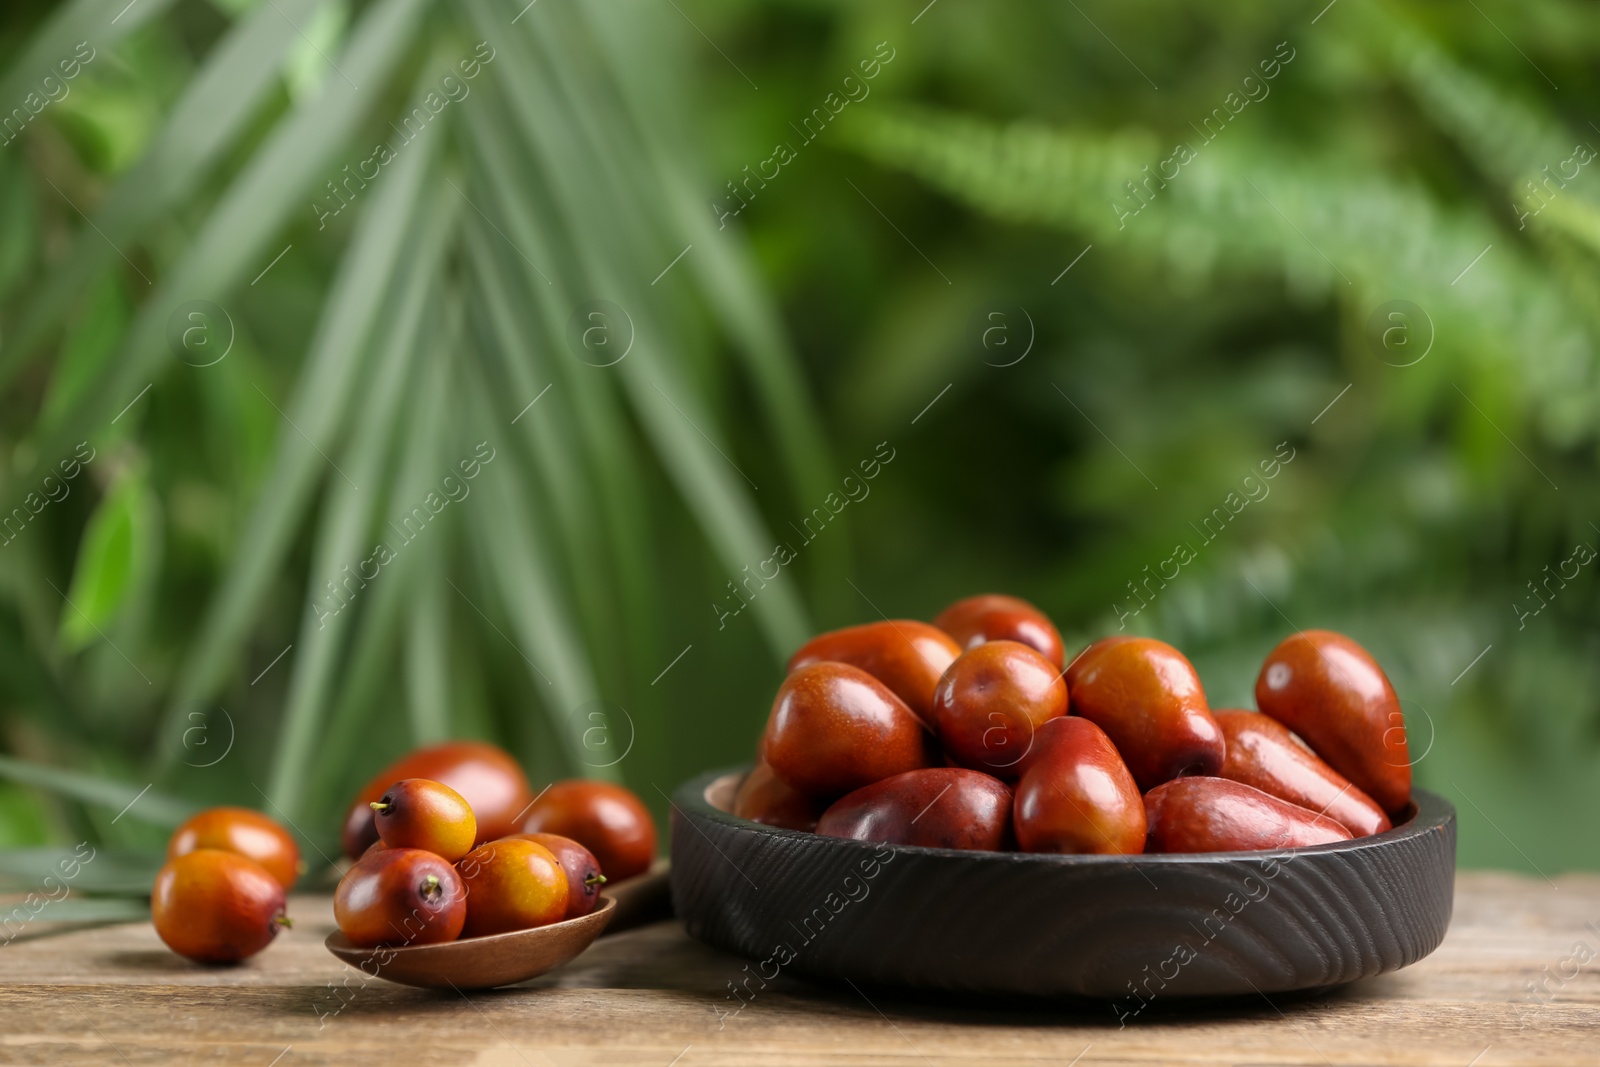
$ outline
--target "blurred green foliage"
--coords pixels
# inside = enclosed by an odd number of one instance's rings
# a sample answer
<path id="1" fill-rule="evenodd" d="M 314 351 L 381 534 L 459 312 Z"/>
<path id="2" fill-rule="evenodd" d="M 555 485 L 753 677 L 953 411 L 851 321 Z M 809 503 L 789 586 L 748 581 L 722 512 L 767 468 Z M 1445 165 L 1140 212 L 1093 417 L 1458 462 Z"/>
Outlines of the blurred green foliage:
<path id="1" fill-rule="evenodd" d="M 992 588 L 1036 600 L 1075 643 L 1127 626 L 1189 652 L 1217 706 L 1248 704 L 1261 656 L 1294 627 L 1339 628 L 1375 652 L 1405 699 L 1419 783 L 1457 802 L 1464 863 L 1544 871 L 1600 867 L 1600 846 L 1566 829 L 1600 787 L 1594 568 L 1572 564 L 1577 544 L 1600 547 L 1595 475 L 1600 309 L 1600 192 L 1591 115 L 1600 29 L 1580 2 L 1238 4 L 1213 14 L 1181 5 L 695 4 L 392 0 L 78 0 L 2 17 L 0 107 L 18 106 L 83 41 L 95 54 L 0 154 L 0 504 L 21 508 L 0 559 L 0 844 L 39 845 L 87 836 L 117 848 L 150 848 L 185 805 L 228 800 L 282 811 L 329 852 L 341 803 L 380 763 L 415 743 L 455 734 L 500 739 L 541 779 L 576 773 L 621 776 L 664 816 L 665 793 L 691 772 L 748 759 L 785 655 L 815 626 L 936 613 L 949 599 Z M 881 447 L 895 459 L 811 541 L 800 526 Z M 777 541 L 797 556 L 738 613 L 734 591 Z M 466 487 L 411 541 L 393 529 L 452 474 Z M 594 301 L 607 301 L 606 339 L 635 342 L 622 362 L 583 343 Z M 382 539 L 396 550 L 375 578 L 336 589 Z M 1174 577 L 1144 584 L 1183 543 L 1194 552 Z M 495 453 L 472 480 L 459 467 L 482 441 Z M 596 708 L 611 730 L 600 753 L 588 742 Z M 394 158 L 343 185 L 385 143 Z M 480 41 L 495 57 L 465 76 Z M 1293 454 L 1267 482 L 1261 462 Z"/>

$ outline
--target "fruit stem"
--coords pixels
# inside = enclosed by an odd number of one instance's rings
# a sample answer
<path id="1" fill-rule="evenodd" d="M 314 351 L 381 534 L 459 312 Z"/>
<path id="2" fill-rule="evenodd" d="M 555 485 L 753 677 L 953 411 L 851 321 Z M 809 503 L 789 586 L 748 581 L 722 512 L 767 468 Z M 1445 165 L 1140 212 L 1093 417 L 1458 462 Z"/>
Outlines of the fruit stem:
<path id="1" fill-rule="evenodd" d="M 603 884 L 607 882 L 607 878 L 602 874 L 597 872 L 589 874 L 585 878 L 583 883 L 587 886 L 593 886 Z"/>
<path id="2" fill-rule="evenodd" d="M 428 874 L 422 879 L 419 893 L 424 899 L 431 900 L 441 894 L 440 881 L 436 875 Z"/>
<path id="3" fill-rule="evenodd" d="M 285 915 L 274 916 L 273 922 L 286 928 L 293 928 L 293 920 L 289 917 Z"/>
<path id="4" fill-rule="evenodd" d="M 373 811 L 381 813 L 389 809 L 391 805 L 381 801 L 373 801 L 369 805 Z"/>

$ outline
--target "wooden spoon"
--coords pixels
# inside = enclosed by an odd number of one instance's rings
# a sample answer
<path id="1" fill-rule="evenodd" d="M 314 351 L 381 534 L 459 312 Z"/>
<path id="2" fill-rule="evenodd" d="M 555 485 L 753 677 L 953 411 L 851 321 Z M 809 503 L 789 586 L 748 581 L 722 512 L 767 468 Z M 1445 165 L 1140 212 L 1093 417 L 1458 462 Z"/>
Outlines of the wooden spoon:
<path id="1" fill-rule="evenodd" d="M 602 890 L 602 897 L 613 897 L 617 903 L 616 911 L 605 932 L 609 935 L 670 917 L 672 912 L 670 896 L 670 858 L 657 858 L 648 870 L 632 877 L 615 882 L 607 883 Z"/>
<path id="2" fill-rule="evenodd" d="M 536 928 L 426 945 L 363 948 L 352 945 L 340 930 L 328 935 L 324 945 L 338 958 L 372 976 L 411 986 L 427 988 L 483 989 L 512 984 L 539 976 L 574 959 L 601 935 L 617 907 L 616 899 L 604 895 L 597 909 L 589 915 Z"/>

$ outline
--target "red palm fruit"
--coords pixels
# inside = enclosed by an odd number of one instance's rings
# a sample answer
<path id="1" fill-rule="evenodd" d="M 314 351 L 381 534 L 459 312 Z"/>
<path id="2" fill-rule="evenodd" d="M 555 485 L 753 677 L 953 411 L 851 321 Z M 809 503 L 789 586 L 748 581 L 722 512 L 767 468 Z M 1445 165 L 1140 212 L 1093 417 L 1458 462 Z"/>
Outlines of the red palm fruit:
<path id="1" fill-rule="evenodd" d="M 1214 713 L 1225 737 L 1226 755 L 1220 777 L 1246 784 L 1337 821 L 1358 838 L 1390 829 L 1391 821 L 1372 799 L 1325 763 L 1280 722 L 1254 711 L 1228 710 Z"/>
<path id="2" fill-rule="evenodd" d="M 572 838 L 593 853 L 609 881 L 616 882 L 648 871 L 656 856 L 657 830 L 651 814 L 636 794 L 619 784 L 591 780 L 573 779 L 552 783 L 530 806 L 521 828 L 524 833 L 550 833 Z"/>
<path id="3" fill-rule="evenodd" d="M 815 830 L 817 821 L 825 806 L 789 786 L 776 776 L 769 765 L 759 762 L 744 779 L 735 795 L 732 813 L 737 816 L 770 826 L 809 832 Z"/>
<path id="4" fill-rule="evenodd" d="M 522 836 L 499 839 L 485 844 L 464 856 L 457 866 L 467 889 L 467 913 L 462 936 L 475 937 L 549 925 L 566 919 L 570 886 L 563 866 L 547 848 Z"/>
<path id="5" fill-rule="evenodd" d="M 1070 691 L 1075 688 L 1095 656 L 1106 649 L 1134 639 L 1134 635 L 1112 635 L 1098 640 L 1085 647 L 1071 660 L 1067 663 L 1064 678 Z"/>
<path id="6" fill-rule="evenodd" d="M 1411 771 L 1404 719 L 1398 697 L 1384 672 L 1366 650 L 1349 638 L 1328 630 L 1307 630 L 1289 636 L 1268 654 L 1256 684 L 1256 707 L 1302 737 L 1321 758 L 1379 804 L 1392 817 L 1398 817 L 1410 805 Z"/>
<path id="7" fill-rule="evenodd" d="M 568 900 L 565 918 L 571 919 L 590 914 L 598 906 L 601 887 L 608 881 L 592 852 L 573 839 L 553 833 L 529 833 L 514 835 L 509 839 L 526 839 L 547 849 L 562 867 L 568 881 Z"/>
<path id="8" fill-rule="evenodd" d="M 477 833 L 476 817 L 470 806 L 458 792 L 438 782 L 427 779 L 413 778 L 399 781 L 390 786 L 379 799 L 370 804 L 381 840 L 387 848 L 415 848 L 435 853 L 448 861 L 454 862 L 471 850 Z"/>
<path id="9" fill-rule="evenodd" d="M 981 772 L 960 768 L 926 768 L 902 773 L 854 790 L 829 807 L 817 824 L 817 834 L 880 843 L 969 850 L 996 851 L 1010 848 L 1012 792 L 1002 781 Z"/>
<path id="10" fill-rule="evenodd" d="M 933 720 L 946 754 L 958 764 L 1013 781 L 1021 775 L 1020 765 L 1033 743 L 1035 731 L 1047 721 L 1067 713 L 1069 693 L 1057 667 L 1030 647 L 1013 641 L 1000 640 L 981 643 L 957 659 L 944 674 L 935 693 Z"/>
<path id="11" fill-rule="evenodd" d="M 1028 645 L 1059 669 L 1064 665 L 1064 649 L 1059 632 L 1047 616 L 1027 601 L 1006 595 L 988 594 L 962 599 L 950 605 L 934 620 L 934 625 L 949 634 L 964 651 L 988 641 L 1009 640 Z"/>
<path id="12" fill-rule="evenodd" d="M 450 863 L 434 853 L 411 848 L 388 848 L 368 853 L 348 869 L 335 891 L 334 910 L 337 925 L 351 943 L 361 947 L 421 945 L 455 940 L 461 933 L 466 916 L 466 892 L 459 874 Z"/>
<path id="13" fill-rule="evenodd" d="M 1070 693 L 1072 711 L 1100 725 L 1116 746 L 1142 791 L 1177 777 L 1188 774 L 1215 775 L 1220 771 L 1225 754 L 1222 734 L 1210 711 L 1201 682 L 1189 661 L 1172 646 L 1151 638 L 1134 638 L 1109 644 L 1086 660 Z"/>
<path id="14" fill-rule="evenodd" d="M 1173 780 L 1153 789 L 1144 797 L 1148 830 L 1147 853 L 1184 853 L 1268 850 L 1305 847 L 1350 840 L 1352 835 L 1339 823 L 1244 784 L 1216 777 L 1187 777 Z"/>
<path id="15" fill-rule="evenodd" d="M 1013 819 L 1018 847 L 1029 852 L 1112 854 L 1137 854 L 1144 850 L 1147 830 L 1145 806 L 1134 781 L 1111 740 L 1092 721 L 1076 716 L 1066 716 L 1046 722 L 1039 730 L 1014 796 Z"/>
<path id="16" fill-rule="evenodd" d="M 832 631 L 813 637 L 789 659 L 788 673 L 819 662 L 841 662 L 860 668 L 880 681 L 925 722 L 929 722 L 929 714 L 934 688 L 943 672 L 962 650 L 949 635 L 937 627 L 916 620 L 886 620 Z"/>
<path id="17" fill-rule="evenodd" d="M 358 859 L 378 836 L 370 803 L 379 799 L 392 783 L 409 778 L 425 778 L 442 783 L 459 793 L 472 808 L 477 822 L 476 843 L 513 833 L 534 795 L 521 768 L 509 754 L 495 745 L 473 741 L 451 741 L 418 749 L 390 764 L 368 781 L 349 808 L 344 825 L 342 843 L 346 856 Z"/>
<path id="18" fill-rule="evenodd" d="M 932 741 L 921 720 L 885 685 L 863 670 L 844 663 L 825 662 L 808 665 L 789 674 L 778 690 L 766 727 L 766 756 L 774 772 L 791 787 L 812 797 L 830 800 L 881 779 L 933 764 Z"/>
<path id="19" fill-rule="evenodd" d="M 201 847 L 170 860 L 158 873 L 151 894 L 151 918 L 158 935 L 177 954 L 205 963 L 231 963 L 250 957 L 268 946 L 282 927 L 289 925 L 285 913 L 285 890 L 282 884 L 260 864 L 235 852 Z"/>
<path id="20" fill-rule="evenodd" d="M 295 839 L 276 821 L 257 811 L 236 807 L 216 807 L 202 811 L 181 824 L 172 834 L 166 856 L 171 860 L 202 848 L 213 848 L 240 854 L 260 864 L 287 890 L 292 888 L 301 870 L 301 858 Z"/>

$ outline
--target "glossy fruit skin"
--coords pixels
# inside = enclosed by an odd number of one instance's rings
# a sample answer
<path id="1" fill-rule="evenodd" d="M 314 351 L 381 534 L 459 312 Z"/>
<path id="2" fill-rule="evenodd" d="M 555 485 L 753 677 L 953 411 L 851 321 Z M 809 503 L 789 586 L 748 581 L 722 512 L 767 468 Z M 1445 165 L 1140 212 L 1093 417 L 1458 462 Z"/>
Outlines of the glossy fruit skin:
<path id="1" fill-rule="evenodd" d="M 1145 795 L 1146 818 L 1148 827 L 1147 853 L 1185 853 L 1270 850 L 1305 847 L 1351 840 L 1351 834 L 1340 823 L 1241 783 L 1214 777 L 1184 777 L 1160 785 Z"/>
<path id="2" fill-rule="evenodd" d="M 467 914 L 462 936 L 475 937 L 551 925 L 567 918 L 569 883 L 565 869 L 550 850 L 522 835 L 490 841 L 468 853 L 457 864 L 467 891 Z"/>
<path id="3" fill-rule="evenodd" d="M 478 824 L 477 843 L 516 832 L 518 820 L 534 795 L 520 766 L 508 753 L 494 745 L 473 741 L 452 741 L 418 749 L 390 764 L 367 782 L 348 810 L 343 829 L 342 843 L 346 856 L 356 860 L 378 836 L 369 804 L 377 800 L 392 783 L 409 778 L 425 778 L 440 782 L 460 793 L 472 808 Z"/>
<path id="4" fill-rule="evenodd" d="M 1189 661 L 1172 646 L 1150 638 L 1134 638 L 1107 645 L 1084 664 L 1075 687 L 1068 686 L 1073 711 L 1099 725 L 1113 741 L 1142 792 L 1187 773 L 1214 777 L 1221 769 L 1225 755 L 1222 731 L 1211 714 L 1201 682 Z"/>
<path id="5" fill-rule="evenodd" d="M 1064 648 L 1059 632 L 1047 616 L 1033 605 L 1019 598 L 998 594 L 987 594 L 962 599 L 950 605 L 934 621 L 934 625 L 951 636 L 962 650 L 968 651 L 987 641 L 1002 640 L 1016 641 L 1032 648 L 1060 670 L 1064 664 Z"/>
<path id="6" fill-rule="evenodd" d="M 808 832 L 814 831 L 819 817 L 826 806 L 785 784 L 765 762 L 759 762 L 745 778 L 734 797 L 733 815 L 766 825 Z"/>
<path id="7" fill-rule="evenodd" d="M 830 801 L 856 789 L 894 775 L 932 765 L 934 758 L 932 739 L 919 718 L 882 683 L 862 669 L 843 663 L 825 662 L 807 665 L 789 674 L 777 692 L 765 730 L 765 750 L 768 763 L 784 783 L 809 796 Z"/>
<path id="8" fill-rule="evenodd" d="M 577 918 L 591 913 L 598 906 L 601 890 L 607 880 L 597 860 L 587 848 L 568 837 L 550 833 L 512 835 L 511 840 L 528 840 L 545 848 L 554 856 L 566 875 L 568 886 L 568 901 L 565 918 Z"/>
<path id="9" fill-rule="evenodd" d="M 948 757 L 958 764 L 1014 782 L 1021 775 L 1021 763 L 1033 745 L 1035 731 L 1045 723 L 1068 712 L 1068 691 L 1058 668 L 1032 648 L 1014 641 L 997 640 L 981 643 L 957 659 L 944 674 L 935 693 L 933 714 L 938 736 Z"/>
<path id="10" fill-rule="evenodd" d="M 387 848 L 412 848 L 432 852 L 451 862 L 458 860 L 473 848 L 477 832 L 477 822 L 472 808 L 460 794 L 446 785 L 429 779 L 412 778 L 394 782 L 372 806 L 380 838 Z"/>
<path id="11" fill-rule="evenodd" d="M 1287 727 L 1262 713 L 1240 710 L 1214 712 L 1225 738 L 1226 754 L 1220 777 L 1246 784 L 1329 818 L 1343 825 L 1356 838 L 1391 829 L 1391 820 L 1373 800 L 1310 751 Z"/>
<path id="12" fill-rule="evenodd" d="M 647 871 L 656 858 L 657 830 L 650 812 L 634 793 L 622 786 L 607 782 L 572 779 L 551 784 L 531 806 L 520 830 L 525 833 L 554 833 L 573 839 L 591 851 L 608 880 L 614 883 Z"/>
<path id="13" fill-rule="evenodd" d="M 157 875 L 151 897 L 152 922 L 158 934 L 171 950 L 192 960 L 209 963 L 231 963 L 250 957 L 269 945 L 284 924 L 285 890 L 282 884 L 260 864 L 238 853 L 201 847 L 170 860 Z"/>
<path id="14" fill-rule="evenodd" d="M 235 807 L 214 807 L 194 815 L 175 830 L 168 844 L 167 857 L 173 859 L 202 848 L 218 849 L 242 855 L 260 864 L 286 890 L 292 888 L 301 870 L 300 852 L 294 838 L 279 824 L 268 816 L 251 809 Z"/>
<path id="15" fill-rule="evenodd" d="M 1144 852 L 1147 828 L 1144 802 L 1131 775 L 1112 742 L 1097 725 L 1079 716 L 1066 716 L 1046 722 L 1036 734 L 1034 750 L 1024 764 L 1025 769 L 1014 791 L 1013 822 L 1018 847 L 1023 851 L 1074 854 L 1135 854 Z"/>
<path id="16" fill-rule="evenodd" d="M 1398 817 L 1409 806 L 1412 776 L 1404 721 L 1398 696 L 1381 668 L 1366 650 L 1346 636 L 1327 630 L 1307 630 L 1289 636 L 1268 654 L 1254 689 L 1258 708 L 1302 737 L 1322 759 L 1371 797 L 1392 817 Z"/>
<path id="17" fill-rule="evenodd" d="M 461 933 L 467 912 L 466 890 L 455 867 L 438 855 L 418 849 L 385 848 L 365 855 L 348 870 L 335 890 L 334 911 L 338 927 L 353 944 L 364 947 L 422 945 L 456 940 Z"/>
<path id="18" fill-rule="evenodd" d="M 943 673 L 963 650 L 944 630 L 923 622 L 903 619 L 888 620 L 834 630 L 814 637 L 799 649 L 788 661 L 788 673 L 819 662 L 841 662 L 860 668 L 880 681 L 897 696 L 924 722 L 928 722 L 934 689 Z"/>
<path id="19" fill-rule="evenodd" d="M 1077 685 L 1095 656 L 1109 648 L 1135 639 L 1134 635 L 1112 635 L 1097 640 L 1084 648 L 1067 663 L 1064 677 L 1070 693 Z"/>
<path id="20" fill-rule="evenodd" d="M 1008 849 L 1012 844 L 1011 826 L 1012 792 L 1006 784 L 988 774 L 964 768 L 928 768 L 901 773 L 851 792 L 832 804 L 818 821 L 817 834 L 878 843 L 969 850 L 996 851 Z"/>

